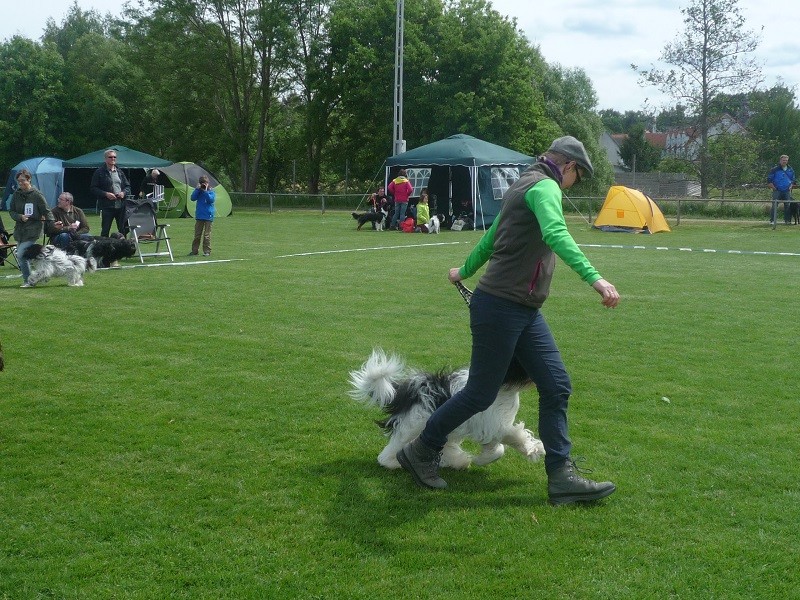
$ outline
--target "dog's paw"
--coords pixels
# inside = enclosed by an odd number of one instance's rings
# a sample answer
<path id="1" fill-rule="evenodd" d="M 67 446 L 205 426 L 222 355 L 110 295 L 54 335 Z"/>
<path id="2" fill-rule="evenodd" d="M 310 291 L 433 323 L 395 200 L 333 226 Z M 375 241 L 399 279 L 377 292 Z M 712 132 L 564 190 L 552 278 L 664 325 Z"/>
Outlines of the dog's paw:
<path id="1" fill-rule="evenodd" d="M 503 457 L 505 452 L 505 448 L 503 444 L 498 443 L 494 444 L 483 444 L 481 453 L 473 459 L 473 464 L 480 466 L 484 466 L 496 461 Z"/>

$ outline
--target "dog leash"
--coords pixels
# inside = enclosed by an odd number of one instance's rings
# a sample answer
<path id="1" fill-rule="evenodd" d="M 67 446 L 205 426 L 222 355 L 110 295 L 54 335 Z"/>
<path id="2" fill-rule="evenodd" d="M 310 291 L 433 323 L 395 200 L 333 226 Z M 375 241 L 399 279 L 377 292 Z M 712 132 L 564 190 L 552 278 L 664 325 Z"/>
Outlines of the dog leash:
<path id="1" fill-rule="evenodd" d="M 453 283 L 457 289 L 467 305 L 469 306 L 473 294 L 472 290 L 471 290 L 461 283 L 461 281 L 457 281 Z"/>

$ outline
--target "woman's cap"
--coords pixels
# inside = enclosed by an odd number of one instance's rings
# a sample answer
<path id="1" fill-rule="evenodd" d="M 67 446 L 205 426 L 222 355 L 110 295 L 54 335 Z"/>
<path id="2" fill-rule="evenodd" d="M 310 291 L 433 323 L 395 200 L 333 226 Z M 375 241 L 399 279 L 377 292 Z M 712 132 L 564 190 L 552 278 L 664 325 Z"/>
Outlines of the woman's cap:
<path id="1" fill-rule="evenodd" d="M 553 141 L 548 151 L 560 154 L 571 160 L 575 161 L 586 173 L 589 177 L 593 176 L 593 166 L 583 144 L 577 138 L 570 136 L 563 136 Z"/>

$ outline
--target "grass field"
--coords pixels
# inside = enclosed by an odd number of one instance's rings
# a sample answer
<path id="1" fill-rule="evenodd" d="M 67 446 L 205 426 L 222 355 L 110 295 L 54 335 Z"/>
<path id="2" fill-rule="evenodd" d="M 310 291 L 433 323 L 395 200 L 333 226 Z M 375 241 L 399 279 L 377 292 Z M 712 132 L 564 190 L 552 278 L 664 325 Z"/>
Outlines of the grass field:
<path id="1" fill-rule="evenodd" d="M 62 279 L 24 291 L 8 266 L 0 269 L 4 313 L 0 327 L 6 365 L 0 402 L 0 598 L 266 598 L 270 599 L 797 598 L 800 579 L 796 563 L 798 399 L 791 373 L 798 354 L 797 300 L 800 295 L 800 254 L 800 238 L 800 227 L 771 229 L 765 222 L 683 223 L 671 233 L 648 236 L 600 233 L 571 218 L 570 229 L 596 267 L 623 294 L 620 309 L 603 310 L 596 293 L 560 264 L 545 311 L 573 379 L 570 421 L 575 454 L 586 456 L 597 477 L 615 481 L 619 491 L 597 506 L 552 508 L 547 503 L 544 469 L 512 453 L 491 466 L 444 474 L 451 487 L 443 493 L 417 489 L 405 473 L 385 471 L 375 461 L 384 441 L 374 422 L 380 414 L 347 398 L 347 378 L 376 345 L 401 354 L 414 367 L 464 366 L 469 358 L 468 312 L 445 276 L 449 267 L 459 266 L 480 234 L 448 232 L 433 236 L 358 231 L 347 212 L 238 212 L 213 226 L 213 260 L 235 260 L 178 266 L 106 270 L 87 276 L 85 288 L 68 288 Z M 189 251 L 193 220 L 172 220 L 171 234 L 178 261 Z M 524 392 L 520 419 L 536 424 L 536 393 Z"/>

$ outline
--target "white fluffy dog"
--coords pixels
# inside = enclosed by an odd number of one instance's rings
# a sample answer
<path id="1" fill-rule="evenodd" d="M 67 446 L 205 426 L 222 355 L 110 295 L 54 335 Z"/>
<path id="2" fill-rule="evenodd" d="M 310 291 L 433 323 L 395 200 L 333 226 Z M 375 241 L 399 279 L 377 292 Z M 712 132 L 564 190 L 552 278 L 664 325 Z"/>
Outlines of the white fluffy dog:
<path id="1" fill-rule="evenodd" d="M 381 349 L 375 349 L 361 368 L 350 373 L 350 397 L 366 404 L 380 407 L 388 416 L 380 425 L 390 440 L 378 457 L 379 464 L 390 469 L 401 468 L 395 456 L 401 448 L 419 435 L 432 412 L 467 384 L 468 369 L 430 373 L 417 370 L 406 370 L 404 362 L 396 356 L 387 356 Z M 544 454 L 543 445 L 522 422 L 514 423 L 519 407 L 519 391 L 533 385 L 515 359 L 509 369 L 495 402 L 486 410 L 473 416 L 449 435 L 447 444 L 443 448 L 440 466 L 465 470 L 470 464 L 485 465 L 497 460 L 505 454 L 504 444 L 513 447 L 531 461 L 538 461 Z M 466 437 L 481 445 L 481 453 L 474 457 L 460 447 Z"/>
<path id="2" fill-rule="evenodd" d="M 23 253 L 23 258 L 29 261 L 31 270 L 27 283 L 33 286 L 41 282 L 45 282 L 54 277 L 65 277 L 69 286 L 84 286 L 83 275 L 86 271 L 93 272 L 96 268 L 96 261 L 92 258 L 86 259 L 80 256 L 67 254 L 62 250 L 52 245 L 43 246 L 39 244 L 33 244 Z"/>

